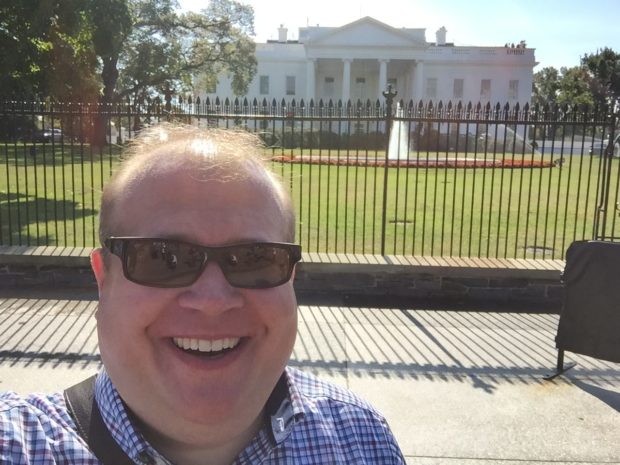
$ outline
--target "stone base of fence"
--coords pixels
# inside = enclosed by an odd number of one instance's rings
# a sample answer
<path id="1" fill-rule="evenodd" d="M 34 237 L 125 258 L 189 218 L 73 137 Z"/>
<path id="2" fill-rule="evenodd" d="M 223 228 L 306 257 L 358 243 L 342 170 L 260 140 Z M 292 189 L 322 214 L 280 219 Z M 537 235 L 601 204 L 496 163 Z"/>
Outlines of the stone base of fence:
<path id="1" fill-rule="evenodd" d="M 322 296 L 340 299 L 343 304 L 351 305 L 392 306 L 410 306 L 415 303 L 426 302 L 449 302 L 453 304 L 503 304 L 559 310 L 562 296 L 561 272 L 565 263 L 560 260 L 536 260 L 428 257 L 308 254 L 298 269 L 296 275 L 296 289 L 300 295 L 318 298 Z"/>
<path id="2" fill-rule="evenodd" d="M 525 304 L 538 308 L 559 309 L 562 295 L 561 274 L 564 264 L 562 260 L 537 260 L 360 255 L 308 253 L 296 269 L 295 286 L 298 294 L 306 299 L 320 301 L 324 299 L 345 305 L 397 306 L 412 305 L 416 301 L 449 301 L 453 303 Z M 95 288 L 96 284 L 89 265 L 90 248 L 16 247 L 0 246 L 0 289 L 7 289 Z"/>

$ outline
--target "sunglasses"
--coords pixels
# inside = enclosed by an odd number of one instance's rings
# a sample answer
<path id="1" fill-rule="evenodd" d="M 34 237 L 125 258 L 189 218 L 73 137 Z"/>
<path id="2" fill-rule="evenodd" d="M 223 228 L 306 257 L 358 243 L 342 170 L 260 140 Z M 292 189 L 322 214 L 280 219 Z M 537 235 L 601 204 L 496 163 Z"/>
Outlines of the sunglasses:
<path id="1" fill-rule="evenodd" d="M 295 244 L 266 242 L 243 243 L 218 247 L 209 247 L 172 239 L 131 237 L 110 237 L 104 241 L 104 247 L 121 259 L 125 278 L 140 285 L 163 288 L 176 288 L 189 286 L 198 279 L 210 261 L 218 264 L 229 284 L 236 288 L 263 289 L 279 286 L 290 280 L 295 265 L 301 258 L 301 247 Z"/>

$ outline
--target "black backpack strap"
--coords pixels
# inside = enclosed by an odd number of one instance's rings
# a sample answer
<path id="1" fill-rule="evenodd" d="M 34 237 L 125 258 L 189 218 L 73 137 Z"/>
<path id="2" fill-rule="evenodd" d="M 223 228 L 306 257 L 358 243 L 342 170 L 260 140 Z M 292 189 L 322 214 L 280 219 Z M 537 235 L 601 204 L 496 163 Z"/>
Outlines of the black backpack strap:
<path id="1" fill-rule="evenodd" d="M 68 411 L 75 421 L 80 435 L 97 458 L 106 465 L 134 465 L 133 461 L 128 457 L 111 435 L 102 418 L 94 396 L 96 375 L 64 390 L 64 395 Z"/>

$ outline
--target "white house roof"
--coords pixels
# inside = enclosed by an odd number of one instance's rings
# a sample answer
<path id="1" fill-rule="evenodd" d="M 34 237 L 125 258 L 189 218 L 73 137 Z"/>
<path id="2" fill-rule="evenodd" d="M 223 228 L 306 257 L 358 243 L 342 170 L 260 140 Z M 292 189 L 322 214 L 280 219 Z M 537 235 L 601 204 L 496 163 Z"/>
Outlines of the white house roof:
<path id="1" fill-rule="evenodd" d="M 427 45 L 425 38 L 425 29 L 398 29 L 381 22 L 371 17 L 365 17 L 341 27 L 308 27 L 299 29 L 299 41 L 310 47 L 314 46 L 327 47 L 356 46 L 375 46 L 379 44 L 390 47 L 423 47 Z"/>

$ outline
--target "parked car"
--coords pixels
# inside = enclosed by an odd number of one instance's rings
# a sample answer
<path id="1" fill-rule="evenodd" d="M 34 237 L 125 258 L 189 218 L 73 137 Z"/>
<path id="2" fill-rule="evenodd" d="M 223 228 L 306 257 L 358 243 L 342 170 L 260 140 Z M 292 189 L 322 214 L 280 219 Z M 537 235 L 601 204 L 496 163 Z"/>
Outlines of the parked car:
<path id="1" fill-rule="evenodd" d="M 52 142 L 50 141 L 59 142 L 62 140 L 63 136 L 62 130 L 57 128 L 51 129 L 45 129 L 38 131 L 35 136 L 36 141 L 41 142 Z"/>
<path id="2" fill-rule="evenodd" d="M 613 157 L 617 158 L 620 157 L 620 132 L 614 139 L 613 144 L 610 144 L 609 138 L 602 141 L 597 141 L 592 144 L 589 151 L 589 155 L 594 155 L 601 156 L 605 153 L 606 154 L 613 154 Z"/>

